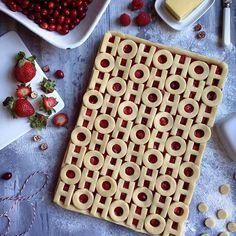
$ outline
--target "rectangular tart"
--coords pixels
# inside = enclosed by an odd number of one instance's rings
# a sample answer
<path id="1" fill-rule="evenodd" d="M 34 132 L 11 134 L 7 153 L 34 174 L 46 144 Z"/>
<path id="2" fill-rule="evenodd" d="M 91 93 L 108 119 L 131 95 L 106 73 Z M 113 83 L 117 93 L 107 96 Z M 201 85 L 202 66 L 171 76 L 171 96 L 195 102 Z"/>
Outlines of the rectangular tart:
<path id="1" fill-rule="evenodd" d="M 222 99 L 222 90 L 228 69 L 226 63 L 187 51 L 155 43 L 131 36 L 115 32 L 107 32 L 104 37 L 96 57 L 89 87 L 83 97 L 83 102 L 76 125 L 71 134 L 71 139 L 63 161 L 54 199 L 55 203 L 66 209 L 104 219 L 140 232 L 152 235 L 179 236 L 183 234 L 183 227 L 189 213 L 189 207 L 200 172 L 201 161 L 206 144 L 210 137 L 218 106 Z"/>

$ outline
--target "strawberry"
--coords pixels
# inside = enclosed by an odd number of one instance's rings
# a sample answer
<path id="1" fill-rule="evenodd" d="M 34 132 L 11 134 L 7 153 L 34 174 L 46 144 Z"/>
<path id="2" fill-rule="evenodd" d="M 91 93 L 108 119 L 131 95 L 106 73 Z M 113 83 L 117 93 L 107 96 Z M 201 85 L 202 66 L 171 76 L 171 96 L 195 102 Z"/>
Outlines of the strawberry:
<path id="1" fill-rule="evenodd" d="M 30 117 L 29 116 L 29 121 L 32 128 L 37 128 L 39 129 L 46 128 L 47 124 L 47 121 L 48 117 L 38 113 L 36 113 L 36 114 Z"/>
<path id="2" fill-rule="evenodd" d="M 27 98 L 32 93 L 32 89 L 29 84 L 27 87 L 25 84 L 19 84 L 16 90 L 16 96 L 20 98 Z"/>
<path id="3" fill-rule="evenodd" d="M 15 119 L 18 115 L 18 117 L 28 117 L 32 116 L 35 112 L 35 110 L 31 103 L 26 99 L 24 98 L 17 98 L 16 100 L 12 97 L 7 97 L 3 103 L 3 105 L 7 107 L 11 112 L 11 113 Z"/>
<path id="4" fill-rule="evenodd" d="M 43 78 L 43 81 L 40 82 L 40 86 L 41 90 L 45 92 L 46 94 L 51 93 L 55 90 L 55 86 L 56 86 L 54 81 L 53 81 L 49 79 Z"/>
<path id="5" fill-rule="evenodd" d="M 16 80 L 22 83 L 26 83 L 30 81 L 35 77 L 36 73 L 36 68 L 34 62 L 36 58 L 37 57 L 33 56 L 26 58 L 25 53 L 23 52 L 19 52 L 16 57 L 17 62 L 14 72 Z"/>
<path id="6" fill-rule="evenodd" d="M 65 126 L 68 122 L 69 119 L 67 114 L 65 113 L 60 113 L 56 115 L 55 115 L 52 121 L 55 126 Z"/>
<path id="7" fill-rule="evenodd" d="M 50 97 L 42 96 L 42 100 L 40 102 L 40 111 L 44 111 L 45 112 L 49 115 L 53 114 L 51 113 L 56 111 L 53 108 L 58 104 L 57 100 L 53 97 Z"/>

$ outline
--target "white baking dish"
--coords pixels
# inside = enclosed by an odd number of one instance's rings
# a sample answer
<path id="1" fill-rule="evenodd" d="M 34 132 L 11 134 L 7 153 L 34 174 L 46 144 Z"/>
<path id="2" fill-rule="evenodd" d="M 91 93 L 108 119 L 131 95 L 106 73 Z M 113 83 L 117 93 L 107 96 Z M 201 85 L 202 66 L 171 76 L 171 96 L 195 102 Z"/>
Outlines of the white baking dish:
<path id="1" fill-rule="evenodd" d="M 215 0 L 204 0 L 202 4 L 199 6 L 189 15 L 183 20 L 181 21 L 177 21 L 169 12 L 166 8 L 165 5 L 165 0 L 156 0 L 155 5 L 156 12 L 158 13 L 158 14 L 162 19 L 165 22 L 172 28 L 176 30 L 183 30 L 187 27 L 193 24 L 202 16 L 208 11 L 210 7 L 214 4 Z"/>
<path id="2" fill-rule="evenodd" d="M 68 49 L 75 48 L 79 46 L 85 42 L 92 32 L 106 9 L 111 0 L 94 0 L 89 6 L 87 13 L 87 15 L 76 28 L 71 31 L 66 35 L 61 35 L 55 32 L 52 32 L 42 29 L 36 24 L 21 13 L 17 12 L 11 12 L 5 4 L 0 1 L 0 10 L 16 20 L 38 35 L 45 40 L 57 47 L 64 49 Z"/>

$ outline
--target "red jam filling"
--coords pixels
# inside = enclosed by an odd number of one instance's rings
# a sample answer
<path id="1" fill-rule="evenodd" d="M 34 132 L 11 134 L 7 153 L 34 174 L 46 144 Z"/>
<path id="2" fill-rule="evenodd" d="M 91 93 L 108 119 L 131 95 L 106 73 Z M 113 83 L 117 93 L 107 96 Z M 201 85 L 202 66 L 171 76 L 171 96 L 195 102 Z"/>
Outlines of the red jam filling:
<path id="1" fill-rule="evenodd" d="M 69 169 L 66 173 L 66 176 L 71 179 L 72 179 L 76 176 L 75 175 L 74 171 L 70 170 Z"/>
<path id="2" fill-rule="evenodd" d="M 104 181 L 102 184 L 103 189 L 105 190 L 109 190 L 111 188 L 111 184 L 107 181 Z"/>
<path id="3" fill-rule="evenodd" d="M 118 207 L 114 209 L 114 212 L 116 216 L 122 216 L 123 214 L 123 209 L 120 207 Z"/>
<path id="4" fill-rule="evenodd" d="M 144 193 L 142 192 L 138 194 L 138 199 L 141 201 L 146 201 L 147 199 L 147 195 Z"/>
<path id="5" fill-rule="evenodd" d="M 95 156 L 94 156 L 90 158 L 90 163 L 93 165 L 97 165 L 99 163 L 99 159 Z"/>
<path id="6" fill-rule="evenodd" d="M 104 68 L 107 68 L 109 65 L 110 64 L 108 60 L 107 59 L 103 59 L 101 62 L 101 66 Z"/>
<path id="7" fill-rule="evenodd" d="M 85 204 L 85 202 L 86 204 L 88 200 L 88 196 L 86 194 L 82 194 L 81 196 L 80 194 L 79 200 L 80 202 Z"/>
<path id="8" fill-rule="evenodd" d="M 178 151 L 181 147 L 180 143 L 176 142 L 173 142 L 171 145 L 171 147 L 172 149 L 177 151 L 177 149 Z"/>
<path id="9" fill-rule="evenodd" d="M 148 100 L 153 103 L 157 101 L 157 95 L 155 94 L 151 94 L 148 96 Z"/>
<path id="10" fill-rule="evenodd" d="M 170 189 L 170 185 L 169 182 L 165 181 L 161 183 L 161 188 L 164 190 L 169 190 Z"/>
<path id="11" fill-rule="evenodd" d="M 159 121 L 160 125 L 162 126 L 166 126 L 168 123 L 168 119 L 166 117 L 162 117 Z"/>
<path id="12" fill-rule="evenodd" d="M 114 146 L 113 144 L 112 151 L 115 153 L 120 153 L 121 151 L 121 146 L 117 144 L 115 144 Z"/>
<path id="13" fill-rule="evenodd" d="M 132 167 L 128 167 L 125 169 L 125 173 L 130 176 L 132 176 L 134 173 L 134 169 Z"/>
<path id="14" fill-rule="evenodd" d="M 119 92 L 120 91 L 122 87 L 120 83 L 115 83 L 112 88 L 113 88 L 114 91 Z"/>
<path id="15" fill-rule="evenodd" d="M 188 167 L 189 168 L 185 168 L 184 172 L 185 176 L 190 177 L 193 175 L 193 170 L 192 169 Z"/>
<path id="16" fill-rule="evenodd" d="M 187 104 L 187 106 L 186 104 L 184 108 L 185 112 L 189 113 L 193 112 L 194 108 L 193 105 L 189 104 Z"/>
<path id="17" fill-rule="evenodd" d="M 158 159 L 157 158 L 155 155 L 150 155 L 149 154 L 148 161 L 153 164 L 157 162 Z"/>

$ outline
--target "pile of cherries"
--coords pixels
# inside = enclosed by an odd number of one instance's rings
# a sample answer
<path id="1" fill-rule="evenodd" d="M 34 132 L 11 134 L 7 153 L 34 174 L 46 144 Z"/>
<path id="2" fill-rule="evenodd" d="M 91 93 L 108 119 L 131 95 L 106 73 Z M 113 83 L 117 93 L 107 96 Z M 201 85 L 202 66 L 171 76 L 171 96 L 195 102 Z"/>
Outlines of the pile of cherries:
<path id="1" fill-rule="evenodd" d="M 67 34 L 70 30 L 74 29 L 76 25 L 78 25 L 85 16 L 88 9 L 88 5 L 93 1 L 91 0 L 37 0 L 33 1 L 27 0 L 2 0 L 12 11 L 17 12 L 15 11 L 21 12 L 37 24 L 42 28 L 51 31 L 55 31 L 63 35 Z"/>

